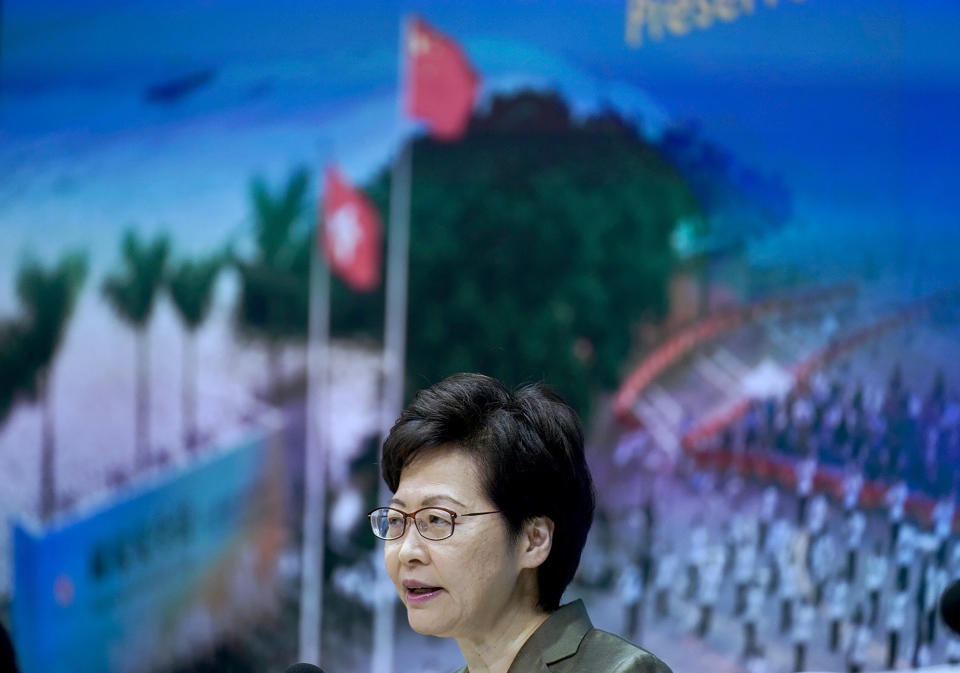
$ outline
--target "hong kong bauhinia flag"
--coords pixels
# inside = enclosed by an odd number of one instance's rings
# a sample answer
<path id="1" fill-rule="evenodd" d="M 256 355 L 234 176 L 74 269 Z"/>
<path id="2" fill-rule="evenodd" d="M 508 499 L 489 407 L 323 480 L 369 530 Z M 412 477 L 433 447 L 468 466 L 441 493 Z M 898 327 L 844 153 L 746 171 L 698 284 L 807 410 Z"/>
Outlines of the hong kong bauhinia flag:
<path id="1" fill-rule="evenodd" d="M 380 281 L 381 225 L 377 211 L 365 195 L 346 181 L 334 167 L 328 167 L 325 174 L 325 194 L 323 202 L 322 233 L 322 250 L 332 271 L 355 291 L 370 291 L 377 287 Z"/>
<path id="2" fill-rule="evenodd" d="M 426 122 L 433 136 L 443 140 L 453 140 L 461 136 L 466 129 L 475 100 L 479 81 L 462 49 L 455 41 L 431 27 L 421 19 L 413 18 L 409 21 L 405 43 L 405 52 L 407 60 L 407 80 L 405 110 L 413 117 Z"/>

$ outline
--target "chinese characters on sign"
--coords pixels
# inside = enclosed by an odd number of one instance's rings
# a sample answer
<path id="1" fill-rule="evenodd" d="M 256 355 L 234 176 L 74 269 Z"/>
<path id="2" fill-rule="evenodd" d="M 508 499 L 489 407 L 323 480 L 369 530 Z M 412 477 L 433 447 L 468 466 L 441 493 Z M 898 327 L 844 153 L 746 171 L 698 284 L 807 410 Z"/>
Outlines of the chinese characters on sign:
<path id="1" fill-rule="evenodd" d="M 773 7 L 779 5 L 778 0 L 627 0 L 625 40 L 629 46 L 638 47 L 644 43 L 645 36 L 655 40 L 662 40 L 667 33 L 674 36 L 682 36 L 694 29 L 708 29 L 718 22 L 731 22 L 744 15 L 753 14 L 758 4 Z M 805 0 L 790 0 L 796 4 Z"/>

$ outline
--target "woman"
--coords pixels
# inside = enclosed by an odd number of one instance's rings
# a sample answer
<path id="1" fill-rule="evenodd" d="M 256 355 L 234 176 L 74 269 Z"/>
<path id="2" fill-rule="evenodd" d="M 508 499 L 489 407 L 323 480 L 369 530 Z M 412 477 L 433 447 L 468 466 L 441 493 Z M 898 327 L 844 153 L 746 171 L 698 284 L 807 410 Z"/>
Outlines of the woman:
<path id="1" fill-rule="evenodd" d="M 581 600 L 560 607 L 561 594 L 574 576 L 593 516 L 596 498 L 584 455 L 582 429 L 576 413 L 555 394 L 540 385 L 527 386 L 512 393 L 495 379 L 477 374 L 458 374 L 418 393 L 399 418 L 383 445 L 382 474 L 394 495 L 388 506 L 369 513 L 374 533 L 384 541 L 385 566 L 405 606 L 411 627 L 419 633 L 455 638 L 467 663 L 458 673 L 525 673 L 529 671 L 559 673 L 671 673 L 658 658 L 614 635 L 593 628 Z"/>

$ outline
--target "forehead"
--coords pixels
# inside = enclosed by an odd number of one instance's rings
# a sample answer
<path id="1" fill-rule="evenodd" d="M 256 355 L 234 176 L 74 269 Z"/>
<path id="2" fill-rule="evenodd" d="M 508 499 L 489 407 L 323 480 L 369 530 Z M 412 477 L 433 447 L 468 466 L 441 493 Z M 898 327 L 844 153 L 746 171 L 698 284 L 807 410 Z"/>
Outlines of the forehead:
<path id="1" fill-rule="evenodd" d="M 477 461 L 465 451 L 454 446 L 442 446 L 425 450 L 417 454 L 403 469 L 395 496 L 392 501 L 406 506 L 440 504 L 445 501 L 452 504 L 473 505 L 486 500 L 483 493 L 481 482 L 481 473 Z"/>

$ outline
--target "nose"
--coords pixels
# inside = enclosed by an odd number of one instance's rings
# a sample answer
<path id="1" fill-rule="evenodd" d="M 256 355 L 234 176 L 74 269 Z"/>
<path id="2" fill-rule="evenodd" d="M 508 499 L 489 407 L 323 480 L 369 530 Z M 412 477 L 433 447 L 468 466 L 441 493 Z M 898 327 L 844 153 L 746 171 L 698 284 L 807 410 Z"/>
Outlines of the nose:
<path id="1" fill-rule="evenodd" d="M 399 561 L 404 564 L 408 564 L 416 562 L 426 563 L 429 557 L 424 539 L 416 529 L 416 521 L 411 517 L 407 519 L 407 523 L 403 536 L 391 542 L 398 545 L 397 552 Z"/>

